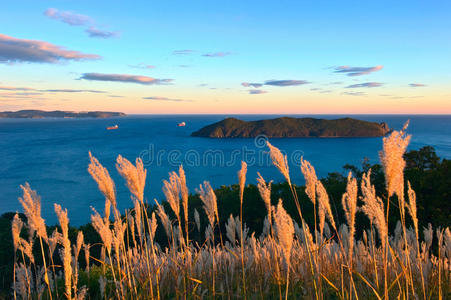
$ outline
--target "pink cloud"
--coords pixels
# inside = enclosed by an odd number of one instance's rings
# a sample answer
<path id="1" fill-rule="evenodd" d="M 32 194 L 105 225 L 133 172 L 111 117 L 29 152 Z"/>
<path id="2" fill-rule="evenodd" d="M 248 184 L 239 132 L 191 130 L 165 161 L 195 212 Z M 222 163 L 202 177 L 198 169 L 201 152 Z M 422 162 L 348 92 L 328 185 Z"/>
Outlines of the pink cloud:
<path id="1" fill-rule="evenodd" d="M 43 41 L 20 39 L 1 34 L 0 35 L 0 63 L 30 62 L 39 63 L 56 63 L 60 61 L 76 60 L 85 60 L 100 59 L 101 56 L 94 54 L 86 54 L 78 51 L 68 50 L 63 47 L 59 46 Z"/>

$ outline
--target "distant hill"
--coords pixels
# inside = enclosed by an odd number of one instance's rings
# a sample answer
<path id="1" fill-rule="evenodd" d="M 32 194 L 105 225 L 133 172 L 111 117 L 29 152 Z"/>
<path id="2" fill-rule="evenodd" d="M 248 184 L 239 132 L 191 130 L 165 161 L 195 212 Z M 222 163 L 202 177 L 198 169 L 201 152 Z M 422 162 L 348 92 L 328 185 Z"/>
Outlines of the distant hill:
<path id="1" fill-rule="evenodd" d="M 224 138 L 249 138 L 264 135 L 271 138 L 294 137 L 379 137 L 385 135 L 391 131 L 386 123 L 381 123 L 371 122 L 349 118 L 344 118 L 332 120 L 309 118 L 298 118 L 282 117 L 282 118 L 254 121 L 244 121 L 234 118 L 227 118 L 219 122 L 204 127 L 190 135 L 197 137 Z"/>
<path id="2" fill-rule="evenodd" d="M 31 110 L 21 110 L 13 112 L 11 111 L 0 112 L 0 118 L 100 118 L 119 117 L 126 116 L 126 114 L 119 112 L 112 112 L 94 111 L 84 112 L 62 111 L 53 111 Z"/>

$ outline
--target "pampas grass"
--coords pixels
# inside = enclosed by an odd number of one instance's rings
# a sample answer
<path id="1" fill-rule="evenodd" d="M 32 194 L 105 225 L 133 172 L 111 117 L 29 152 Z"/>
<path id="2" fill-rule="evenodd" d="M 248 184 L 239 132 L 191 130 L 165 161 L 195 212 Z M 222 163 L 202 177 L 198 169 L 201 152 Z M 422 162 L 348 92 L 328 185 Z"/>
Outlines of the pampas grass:
<path id="1" fill-rule="evenodd" d="M 348 247 L 348 259 L 350 260 L 350 264 L 352 267 L 352 260 L 354 243 L 355 227 L 355 220 L 357 208 L 357 196 L 358 192 L 357 181 L 356 179 L 352 177 L 352 173 L 350 171 L 347 178 L 347 184 L 346 191 L 342 197 L 342 206 L 344 211 L 348 226 L 349 230 Z"/>
<path id="2" fill-rule="evenodd" d="M 131 193 L 139 200 L 143 203 L 144 197 L 144 190 L 147 172 L 144 168 L 142 160 L 139 158 L 136 159 L 135 166 L 131 162 L 119 155 L 117 158 L 117 162 L 116 167 L 120 175 L 126 180 L 126 184 Z"/>
<path id="3" fill-rule="evenodd" d="M 63 210 L 60 205 L 56 204 L 54 206 L 55 212 L 58 218 L 62 231 L 62 237 L 59 243 L 63 246 L 63 250 L 61 254 L 63 263 L 64 276 L 65 288 L 65 294 L 68 299 L 72 299 L 72 272 L 73 272 L 71 263 L 72 261 L 71 248 L 71 244 L 69 240 L 69 235 L 68 230 L 69 220 L 67 214 L 67 210 Z"/>
<path id="4" fill-rule="evenodd" d="M 102 217 L 94 208 L 90 222 L 102 241 L 98 244 L 88 245 L 82 232 L 77 232 L 75 242 L 70 245 L 68 212 L 55 204 L 55 210 L 61 227 L 48 236 L 41 210 L 40 199 L 27 183 L 22 187 L 23 195 L 20 200 L 28 220 L 24 223 L 16 213 L 12 222 L 12 237 L 15 256 L 13 285 L 11 297 L 26 299 L 60 299 L 64 294 L 58 292 L 58 281 L 67 299 L 196 299 L 386 299 L 402 298 L 445 299 L 450 292 L 451 231 L 447 228 L 425 228 L 420 239 L 415 192 L 408 182 L 405 193 L 402 162 L 397 161 L 402 155 L 408 140 L 404 129 L 386 138 L 381 156 L 384 166 L 388 194 L 407 198 L 400 212 L 406 207 L 413 222 L 413 228 L 408 228 L 403 218 L 394 232 L 390 236 L 387 223 L 389 211 L 371 183 L 371 170 L 364 174 L 360 183 L 349 173 L 346 190 L 341 199 L 346 223 L 342 225 L 333 213 L 327 192 L 309 161 L 301 159 L 301 171 L 306 179 L 306 193 L 314 205 L 315 220 L 311 231 L 303 218 L 295 188 L 290 179 L 287 159 L 280 150 L 268 143 L 273 162 L 289 184 L 302 223 L 297 225 L 282 205 L 291 199 L 281 199 L 275 208 L 271 204 L 271 182 L 267 183 L 258 173 L 257 187 L 268 213 L 261 225 L 263 229 L 261 235 L 249 231 L 244 221 L 242 208 L 247 198 L 245 191 L 247 165 L 243 162 L 238 173 L 240 217 L 230 216 L 226 224 L 228 241 L 224 243 L 215 241 L 215 233 L 221 233 L 217 198 L 211 185 L 206 181 L 197 189 L 208 223 L 201 225 L 199 212 L 193 208 L 192 226 L 188 226 L 191 218 L 188 214 L 188 191 L 183 167 L 169 174 L 169 179 L 163 183 L 163 190 L 175 218 L 166 213 L 162 204 L 156 201 L 154 212 L 150 213 L 143 197 L 147 172 L 139 158 L 134 164 L 119 155 L 117 159 L 116 169 L 123 178 L 132 195 L 133 209 L 122 213 L 117 208 L 115 186 L 106 168 L 91 154 L 88 170 L 105 198 L 105 211 Z M 356 215 L 360 212 L 367 216 L 371 224 L 359 240 L 356 234 Z M 154 236 L 160 224 L 168 238 L 168 242 L 160 245 Z M 194 241 L 187 239 L 191 230 L 207 238 Z M 83 248 L 86 269 L 79 269 L 78 261 Z M 42 257 L 35 257 L 36 238 L 40 241 Z M 61 256 L 62 266 L 52 260 L 58 252 Z M 112 205 L 115 221 L 109 218 Z M 89 283 L 86 287 L 81 286 L 87 278 Z M 46 257 L 50 259 L 51 265 L 45 262 Z M 362 206 L 358 207 L 359 194 Z M 97 257 L 97 247 L 101 248 Z"/>
<path id="5" fill-rule="evenodd" d="M 105 211 L 109 213 L 109 207 L 107 207 L 110 203 L 116 206 L 116 202 L 115 185 L 109 174 L 108 170 L 101 165 L 97 158 L 95 158 L 89 151 L 90 163 L 88 167 L 88 171 L 97 184 L 99 189 L 108 201 L 106 205 Z"/>

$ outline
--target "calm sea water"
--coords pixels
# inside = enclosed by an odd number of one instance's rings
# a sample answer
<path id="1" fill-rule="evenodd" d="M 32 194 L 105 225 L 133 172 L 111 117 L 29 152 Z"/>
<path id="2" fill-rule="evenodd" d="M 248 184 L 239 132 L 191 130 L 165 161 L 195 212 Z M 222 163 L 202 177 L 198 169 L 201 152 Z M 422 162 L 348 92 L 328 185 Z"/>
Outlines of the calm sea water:
<path id="1" fill-rule="evenodd" d="M 191 132 L 227 116 L 219 115 L 150 116 L 146 115 L 112 119 L 0 119 L 0 214 L 9 211 L 22 211 L 17 198 L 21 195 L 19 185 L 28 182 L 42 196 L 42 214 L 49 224 L 57 222 L 53 210 L 53 203 L 58 203 L 68 209 L 71 224 L 78 225 L 88 222 L 91 211 L 90 206 L 102 211 L 104 200 L 87 171 L 89 162 L 88 151 L 92 152 L 109 171 L 116 183 L 118 202 L 121 210 L 132 206 L 129 194 L 115 168 L 115 159 L 120 154 L 130 160 L 141 156 L 148 170 L 146 197 L 149 202 L 162 197 L 161 186 L 170 171 L 176 170 L 180 164 L 184 165 L 189 187 L 192 192 L 206 179 L 215 187 L 237 183 L 236 173 L 240 167 L 240 160 L 248 161 L 248 182 L 254 183 L 257 171 L 267 180 L 281 181 L 282 177 L 269 161 L 264 136 L 257 139 L 214 139 L 190 137 Z M 342 166 L 348 163 L 360 165 L 364 158 L 369 158 L 372 163 L 378 162 L 378 153 L 382 144 L 382 138 L 298 138 L 294 139 L 272 139 L 271 143 L 287 153 L 293 181 L 302 184 L 303 180 L 298 165 L 301 156 L 312 162 L 319 176 L 325 176 L 328 172 L 343 171 Z M 413 135 L 409 149 L 417 149 L 425 145 L 432 145 L 441 157 L 451 159 L 451 116 L 360 115 L 352 117 L 371 121 L 386 122 L 394 129 L 400 129 L 405 121 L 410 119 L 409 133 Z M 241 119 L 250 120 L 261 119 L 274 116 L 240 115 Z M 119 130 L 106 130 L 106 126 L 119 125 Z M 186 121 L 186 127 L 177 127 L 177 122 Z M 328 115 L 313 117 L 337 118 L 342 116 Z"/>

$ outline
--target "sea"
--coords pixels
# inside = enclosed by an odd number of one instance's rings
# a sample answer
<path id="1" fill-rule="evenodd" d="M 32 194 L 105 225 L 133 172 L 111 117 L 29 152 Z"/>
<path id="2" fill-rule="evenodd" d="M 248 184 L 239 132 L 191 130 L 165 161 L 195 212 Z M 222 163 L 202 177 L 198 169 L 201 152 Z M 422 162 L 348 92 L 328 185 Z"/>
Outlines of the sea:
<path id="1" fill-rule="evenodd" d="M 42 214 L 47 224 L 55 224 L 54 202 L 68 209 L 70 224 L 77 226 L 89 223 L 93 208 L 102 213 L 105 200 L 87 171 L 90 151 L 107 168 L 116 185 L 118 206 L 122 211 L 132 206 L 130 194 L 115 167 L 116 160 L 119 154 L 133 162 L 138 156 L 142 159 L 147 171 L 145 197 L 148 204 L 163 200 L 162 185 L 170 172 L 177 171 L 180 165 L 184 167 L 190 192 L 194 193 L 201 183 L 208 180 L 214 188 L 237 183 L 237 174 L 242 160 L 248 163 L 247 183 L 255 183 L 258 171 L 267 181 L 281 182 L 284 178 L 271 163 L 266 145 L 267 137 L 222 139 L 191 137 L 192 132 L 226 117 L 235 117 L 245 120 L 255 120 L 278 117 L 274 115 L 130 115 L 122 118 L 93 119 L 0 119 L 0 213 L 22 211 L 18 198 L 21 194 L 20 186 L 28 182 L 41 198 Z M 313 164 L 319 177 L 327 176 L 329 172 L 339 172 L 345 175 L 344 164 L 360 166 L 365 159 L 374 164 L 379 162 L 379 152 L 382 147 L 382 138 L 273 138 L 268 140 L 287 155 L 292 181 L 297 184 L 304 184 L 299 165 L 301 156 Z M 377 122 L 386 122 L 391 128 L 399 130 L 408 119 L 410 123 L 407 131 L 412 137 L 408 150 L 418 149 L 426 145 L 433 146 L 440 158 L 451 159 L 451 115 L 292 115 L 296 117 L 308 117 L 332 119 L 348 117 Z M 117 125 L 118 129 L 109 131 L 105 127 Z M 185 121 L 186 126 L 176 126 Z"/>

